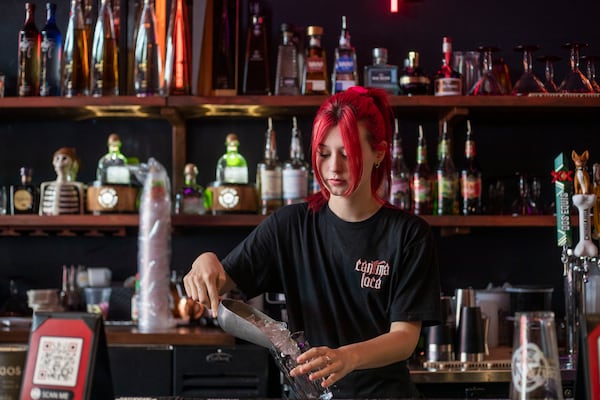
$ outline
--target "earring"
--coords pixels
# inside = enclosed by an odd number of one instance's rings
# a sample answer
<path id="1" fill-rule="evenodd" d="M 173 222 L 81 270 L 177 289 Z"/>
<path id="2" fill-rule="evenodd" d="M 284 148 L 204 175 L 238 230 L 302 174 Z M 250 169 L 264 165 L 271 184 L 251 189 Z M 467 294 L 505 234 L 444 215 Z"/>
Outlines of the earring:
<path id="1" fill-rule="evenodd" d="M 376 163 L 375 166 L 376 169 L 379 168 L 381 162 L 380 161 Z"/>

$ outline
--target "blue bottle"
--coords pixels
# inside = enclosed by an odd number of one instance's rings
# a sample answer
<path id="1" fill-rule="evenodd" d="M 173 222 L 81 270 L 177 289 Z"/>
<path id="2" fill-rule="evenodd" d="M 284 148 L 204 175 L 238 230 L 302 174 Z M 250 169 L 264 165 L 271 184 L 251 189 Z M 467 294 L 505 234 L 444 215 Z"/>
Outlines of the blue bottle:
<path id="1" fill-rule="evenodd" d="M 42 42 L 41 43 L 40 88 L 40 96 L 61 96 L 61 70 L 62 48 L 62 35 L 56 23 L 56 4 L 52 3 L 46 3 L 47 15 L 47 20 L 45 25 L 41 31 Z"/>

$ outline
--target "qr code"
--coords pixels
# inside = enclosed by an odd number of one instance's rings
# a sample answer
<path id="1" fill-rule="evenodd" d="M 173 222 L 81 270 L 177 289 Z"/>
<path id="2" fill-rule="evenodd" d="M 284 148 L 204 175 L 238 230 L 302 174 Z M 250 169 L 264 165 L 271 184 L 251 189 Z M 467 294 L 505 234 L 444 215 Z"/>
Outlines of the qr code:
<path id="1" fill-rule="evenodd" d="M 83 344 L 83 338 L 56 337 L 42 336 L 39 343 L 38 350 L 33 379 L 34 384 L 74 387 L 76 385 Z"/>

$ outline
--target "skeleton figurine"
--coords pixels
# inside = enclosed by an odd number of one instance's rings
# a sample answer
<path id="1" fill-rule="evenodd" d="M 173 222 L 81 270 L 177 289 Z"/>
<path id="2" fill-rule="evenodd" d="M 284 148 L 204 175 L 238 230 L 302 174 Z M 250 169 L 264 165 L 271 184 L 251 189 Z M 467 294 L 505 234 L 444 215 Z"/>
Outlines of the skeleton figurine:
<path id="1" fill-rule="evenodd" d="M 52 162 L 57 175 L 56 181 L 45 182 L 41 184 L 41 198 L 39 215 L 82 214 L 84 211 L 84 187 L 83 183 L 74 181 L 79 169 L 79 159 L 74 148 L 63 147 L 59 149 L 54 153 Z"/>

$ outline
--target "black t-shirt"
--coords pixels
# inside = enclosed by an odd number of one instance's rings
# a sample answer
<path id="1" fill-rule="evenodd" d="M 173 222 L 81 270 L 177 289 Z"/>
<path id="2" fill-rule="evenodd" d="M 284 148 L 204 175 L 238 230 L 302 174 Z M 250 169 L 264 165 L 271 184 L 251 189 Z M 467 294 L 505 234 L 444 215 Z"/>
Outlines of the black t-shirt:
<path id="1" fill-rule="evenodd" d="M 313 346 L 325 345 L 333 348 L 370 339 L 388 332 L 393 321 L 422 321 L 424 327 L 439 323 L 440 284 L 436 252 L 430 228 L 423 219 L 394 208 L 383 207 L 369 219 L 359 222 L 346 222 L 337 217 L 326 205 L 318 212 L 310 212 L 306 203 L 282 207 L 271 215 L 261 224 L 222 261 L 226 271 L 245 295 L 252 297 L 267 292 L 281 292 L 285 293 L 290 332 L 303 330 Z M 336 384 L 338 392 L 333 394 L 339 398 L 387 398 L 412 397 L 415 393 L 405 361 L 380 368 L 354 371 Z"/>

